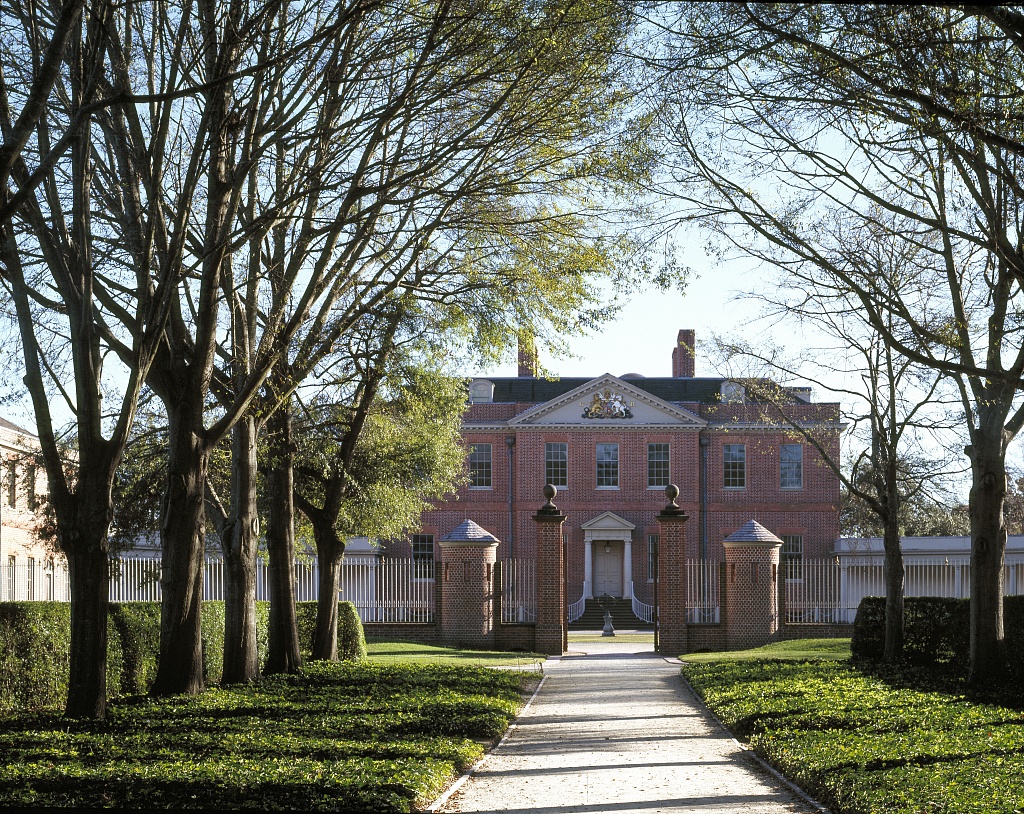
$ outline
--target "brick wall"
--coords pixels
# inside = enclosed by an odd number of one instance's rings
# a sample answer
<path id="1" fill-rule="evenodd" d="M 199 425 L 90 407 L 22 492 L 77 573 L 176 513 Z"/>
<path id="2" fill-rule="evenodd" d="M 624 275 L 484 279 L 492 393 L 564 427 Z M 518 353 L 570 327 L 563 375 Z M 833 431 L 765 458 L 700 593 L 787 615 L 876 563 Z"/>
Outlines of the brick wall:
<path id="1" fill-rule="evenodd" d="M 364 635 L 369 638 L 379 638 L 393 640 L 409 640 L 433 644 L 441 643 L 440 624 L 433 623 L 364 623 Z"/>
<path id="2" fill-rule="evenodd" d="M 496 544 L 480 544 L 460 542 L 440 542 L 441 558 L 439 572 L 435 577 L 441 581 L 441 633 L 443 642 L 449 645 L 485 649 L 494 648 L 494 611 L 495 601 L 493 591 Z"/>
<path id="3" fill-rule="evenodd" d="M 535 649 L 539 652 L 551 655 L 560 655 L 567 647 L 567 635 L 562 532 L 565 516 L 555 511 L 542 510 L 534 515 L 537 530 L 537 622 L 535 628 Z"/>
<path id="4" fill-rule="evenodd" d="M 779 627 L 778 612 L 778 571 L 780 546 L 776 544 L 725 543 L 725 573 L 723 607 L 728 650 L 738 650 L 761 646 L 775 639 Z"/>

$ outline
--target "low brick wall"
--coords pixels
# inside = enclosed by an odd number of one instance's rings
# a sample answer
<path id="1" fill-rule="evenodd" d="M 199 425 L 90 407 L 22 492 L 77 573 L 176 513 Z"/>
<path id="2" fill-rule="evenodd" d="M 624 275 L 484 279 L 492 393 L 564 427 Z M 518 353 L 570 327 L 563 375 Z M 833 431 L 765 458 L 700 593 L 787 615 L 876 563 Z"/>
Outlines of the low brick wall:
<path id="1" fill-rule="evenodd" d="M 687 635 L 688 643 L 688 648 L 686 652 L 711 651 L 722 651 L 727 649 L 725 625 L 720 624 L 711 625 L 688 625 Z"/>
<path id="2" fill-rule="evenodd" d="M 497 650 L 508 651 L 518 651 L 531 652 L 535 651 L 535 624 L 499 624 L 495 629 L 495 645 Z"/>
<path id="3" fill-rule="evenodd" d="M 435 623 L 364 623 L 364 633 L 366 637 L 399 640 L 408 640 L 433 644 L 440 643 L 440 634 L 439 625 Z"/>

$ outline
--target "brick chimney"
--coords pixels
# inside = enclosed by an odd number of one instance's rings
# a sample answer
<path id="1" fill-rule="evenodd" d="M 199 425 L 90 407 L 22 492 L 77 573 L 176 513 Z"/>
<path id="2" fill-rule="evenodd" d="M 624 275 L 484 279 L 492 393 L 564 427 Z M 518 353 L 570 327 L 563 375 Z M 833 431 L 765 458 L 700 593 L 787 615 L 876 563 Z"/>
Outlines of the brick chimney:
<path id="1" fill-rule="evenodd" d="M 535 377 L 537 374 L 537 348 L 532 334 L 524 332 L 519 334 L 518 339 L 518 377 Z"/>
<path id="2" fill-rule="evenodd" d="M 678 331 L 677 344 L 672 353 L 672 376 L 676 378 L 693 378 L 695 374 L 695 331 L 691 329 L 682 329 Z"/>

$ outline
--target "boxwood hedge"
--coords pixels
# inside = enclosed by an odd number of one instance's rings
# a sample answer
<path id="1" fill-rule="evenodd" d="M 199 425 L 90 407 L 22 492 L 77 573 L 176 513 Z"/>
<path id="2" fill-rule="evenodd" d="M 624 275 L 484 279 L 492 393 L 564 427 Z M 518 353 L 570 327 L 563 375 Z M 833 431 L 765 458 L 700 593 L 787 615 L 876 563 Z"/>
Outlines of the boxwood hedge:
<path id="1" fill-rule="evenodd" d="M 70 608 L 67 603 L 49 602 L 0 602 L 0 714 L 16 710 L 59 708 L 66 698 L 70 641 Z M 160 606 L 158 602 L 110 603 L 108 614 L 108 646 L 107 687 L 109 697 L 140 695 L 147 692 L 155 676 L 159 651 Z M 223 659 L 224 604 L 221 600 L 202 603 L 201 614 L 204 673 L 207 684 L 219 684 L 222 675 Z M 342 659 L 359 659 L 366 655 L 362 626 L 352 602 L 343 602 L 339 608 L 339 654 Z M 257 602 L 257 646 L 261 659 L 266 655 L 269 612 L 269 603 Z M 307 654 L 312 640 L 312 625 L 315 621 L 315 603 L 300 604 L 300 640 L 304 635 Z"/>
<path id="2" fill-rule="evenodd" d="M 911 663 L 923 666 L 941 666 L 948 672 L 959 675 L 966 671 L 969 664 L 969 600 L 931 597 L 907 597 L 905 601 L 904 617 L 905 629 L 905 657 Z M 883 656 L 885 597 L 866 597 L 861 601 L 856 618 L 851 646 L 854 659 L 877 660 Z M 1011 673 L 1018 682 L 1024 682 L 1024 596 L 1006 596 L 1004 600 L 1004 626 Z"/>

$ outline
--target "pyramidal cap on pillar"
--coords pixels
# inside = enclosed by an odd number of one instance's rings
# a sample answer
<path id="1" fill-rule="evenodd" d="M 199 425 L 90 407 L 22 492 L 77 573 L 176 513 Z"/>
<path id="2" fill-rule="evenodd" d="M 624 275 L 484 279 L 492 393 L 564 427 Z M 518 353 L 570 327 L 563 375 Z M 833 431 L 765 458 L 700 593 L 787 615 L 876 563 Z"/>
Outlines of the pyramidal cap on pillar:
<path id="1" fill-rule="evenodd" d="M 784 545 L 782 540 L 756 521 L 750 520 L 743 526 L 725 539 L 723 544 L 731 544 L 739 547 L 746 546 L 764 546 L 768 547 Z"/>
<path id="2" fill-rule="evenodd" d="M 497 545 L 499 542 L 497 538 L 472 520 L 466 519 L 439 541 L 441 545 L 447 544 L 451 545 L 478 546 Z"/>

